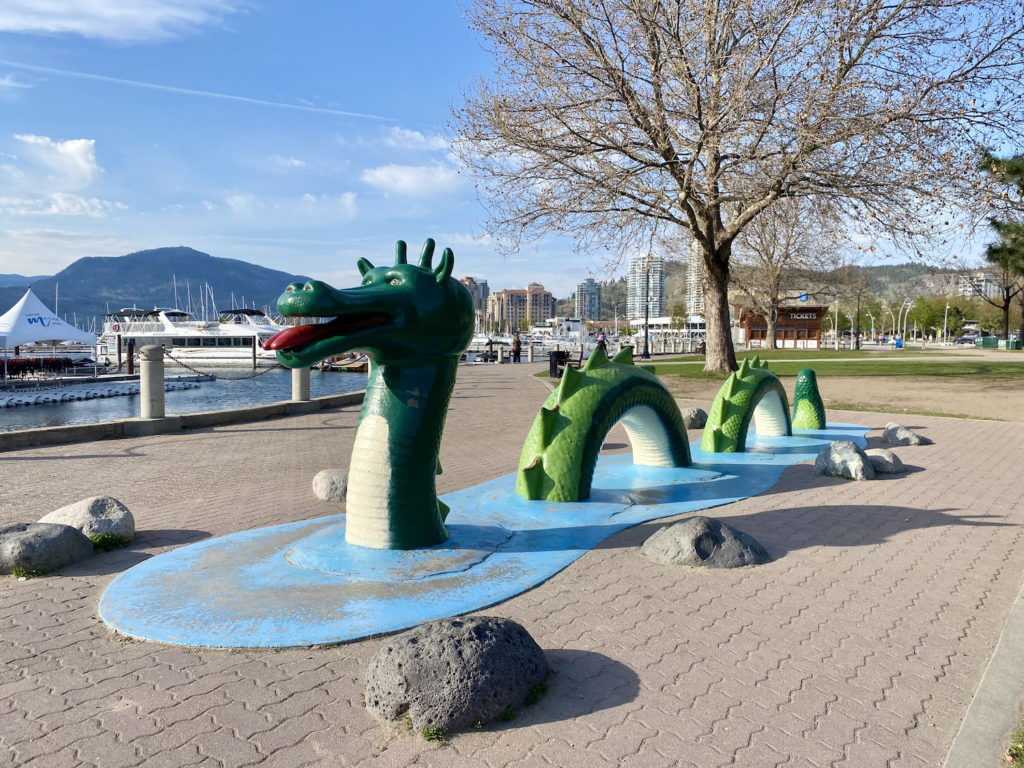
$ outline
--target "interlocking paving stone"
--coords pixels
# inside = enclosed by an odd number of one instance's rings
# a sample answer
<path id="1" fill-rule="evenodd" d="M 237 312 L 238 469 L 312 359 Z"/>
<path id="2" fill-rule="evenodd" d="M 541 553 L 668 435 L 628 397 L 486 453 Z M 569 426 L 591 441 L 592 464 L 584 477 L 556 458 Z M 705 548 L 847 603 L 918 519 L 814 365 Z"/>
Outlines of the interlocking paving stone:
<path id="1" fill-rule="evenodd" d="M 140 533 L 134 545 L 36 580 L 0 579 L 0 763 L 18 766 L 323 766 L 645 766 L 936 766 L 942 762 L 969 705 L 1024 576 L 1024 506 L 1014 480 L 1023 443 L 1021 424 L 917 416 L 908 421 L 936 444 L 896 449 L 911 471 L 898 478 L 858 484 L 813 475 L 808 464 L 790 468 L 769 492 L 708 512 L 758 539 L 775 559 L 764 567 L 721 573 L 654 566 L 639 555 L 638 545 L 670 519 L 624 531 L 529 592 L 485 610 L 523 623 L 550 657 L 555 670 L 547 695 L 508 724 L 493 724 L 438 745 L 374 722 L 360 706 L 364 671 L 379 638 L 327 648 L 227 652 L 125 640 L 97 619 L 96 600 L 114 575 L 153 554 L 214 535 L 332 514 L 339 506 L 314 499 L 310 481 L 321 468 L 347 466 L 359 410 L 357 406 L 305 416 L 152 437 L 28 449 L 1 453 L 0 524 L 28 520 L 89 495 L 113 494 L 134 511 Z M 459 490 L 514 471 L 528 427 L 548 390 L 529 375 L 540 367 L 503 365 L 460 369 L 441 451 L 440 492 Z M 830 418 L 873 426 L 868 445 L 875 446 L 889 415 L 839 413 Z"/>

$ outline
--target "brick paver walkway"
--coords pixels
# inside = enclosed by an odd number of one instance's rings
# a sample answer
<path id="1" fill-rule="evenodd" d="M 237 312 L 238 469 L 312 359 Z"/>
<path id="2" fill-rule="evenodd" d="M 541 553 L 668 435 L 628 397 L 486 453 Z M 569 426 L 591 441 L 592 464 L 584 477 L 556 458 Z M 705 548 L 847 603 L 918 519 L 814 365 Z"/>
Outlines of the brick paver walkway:
<path id="1" fill-rule="evenodd" d="M 48 577 L 23 581 L 0 577 L 0 765 L 33 766 L 407 766 L 787 766 L 940 766 L 969 705 L 1024 576 L 1024 507 L 1018 486 L 1023 424 L 920 417 L 892 417 L 932 437 L 936 445 L 895 449 L 912 470 L 904 476 L 858 484 L 814 475 L 809 465 L 792 466 L 770 492 L 710 512 L 756 537 L 775 558 L 766 566 L 724 572 L 653 566 L 637 548 L 661 523 L 643 524 L 610 540 L 534 590 L 482 612 L 519 620 L 538 641 L 556 670 L 545 698 L 509 723 L 493 724 L 440 745 L 377 723 L 360 707 L 366 664 L 381 642 L 374 639 L 334 647 L 234 652 L 160 645 L 118 637 L 97 619 L 97 598 L 114 574 L 159 551 L 213 535 L 328 514 L 337 508 L 313 499 L 309 482 L 319 468 L 347 466 L 358 408 L 173 435 L 14 451 L 0 454 L 0 522 L 33 521 L 54 508 L 91 495 L 112 494 L 132 508 L 140 532 L 134 545 Z M 515 471 L 523 436 L 548 390 L 528 375 L 535 367 L 505 365 L 461 369 L 442 449 L 442 493 Z M 874 426 L 872 445 L 889 416 L 835 412 L 829 417 Z M 979 766 L 995 763 L 1002 745 L 993 745 L 993 758 L 979 755 Z"/>

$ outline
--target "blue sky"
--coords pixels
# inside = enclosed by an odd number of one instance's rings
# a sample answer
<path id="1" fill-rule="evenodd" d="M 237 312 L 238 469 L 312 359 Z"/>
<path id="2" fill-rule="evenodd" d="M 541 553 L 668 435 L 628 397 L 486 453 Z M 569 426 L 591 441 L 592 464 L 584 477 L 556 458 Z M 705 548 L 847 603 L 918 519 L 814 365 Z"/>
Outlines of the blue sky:
<path id="1" fill-rule="evenodd" d="M 427 235 L 456 251 L 456 274 L 484 276 L 495 291 L 538 281 L 563 298 L 585 277 L 607 278 L 605 254 L 578 256 L 565 241 L 548 240 L 509 258 L 498 255 L 483 228 L 485 215 L 470 179 L 460 174 L 441 136 L 463 89 L 493 68 L 489 57 L 468 29 L 457 2 L 306 0 L 50 0 L 5 0 L 0 6 L 0 273 L 51 274 L 84 256 L 115 256 L 147 248 L 183 244 L 208 253 L 320 278 L 339 286 L 358 283 L 357 258 L 387 263 L 396 239 L 405 239 L 416 252 Z"/>

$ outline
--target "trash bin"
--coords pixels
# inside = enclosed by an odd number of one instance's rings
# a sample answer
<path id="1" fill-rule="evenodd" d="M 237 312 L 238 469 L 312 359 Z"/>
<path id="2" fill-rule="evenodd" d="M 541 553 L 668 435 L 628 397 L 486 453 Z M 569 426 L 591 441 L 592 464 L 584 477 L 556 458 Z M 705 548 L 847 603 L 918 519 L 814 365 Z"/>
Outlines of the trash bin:
<path id="1" fill-rule="evenodd" d="M 898 349 L 902 349 L 903 347 L 903 340 L 901 339 L 896 339 L 895 342 L 895 348 Z"/>
<path id="2" fill-rule="evenodd" d="M 563 368 L 569 357 L 569 352 L 562 350 L 552 350 L 549 354 L 549 378 L 561 378 L 561 368 Z"/>

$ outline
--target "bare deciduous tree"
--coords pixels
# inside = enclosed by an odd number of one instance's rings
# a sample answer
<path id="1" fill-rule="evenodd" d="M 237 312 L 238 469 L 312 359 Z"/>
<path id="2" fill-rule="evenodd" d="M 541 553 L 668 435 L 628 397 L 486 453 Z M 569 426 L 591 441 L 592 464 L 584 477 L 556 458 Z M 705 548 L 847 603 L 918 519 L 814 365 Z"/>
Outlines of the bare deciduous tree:
<path id="1" fill-rule="evenodd" d="M 576 237 L 581 247 L 634 248 L 666 229 L 684 228 L 699 242 L 709 336 L 706 368 L 734 369 L 727 295 L 732 244 L 747 225 L 782 198 L 811 196 L 829 199 L 867 230 L 908 243 L 943 226 L 947 203 L 971 189 L 979 145 L 997 146 L 1021 126 L 1024 11 L 1019 3 L 935 0 L 477 0 L 467 16 L 495 57 L 496 72 L 472 88 L 454 114 L 455 152 L 474 177 L 490 212 L 489 228 L 516 248 L 521 240 L 559 231 Z"/>
<path id="2" fill-rule="evenodd" d="M 813 208 L 804 200 L 792 198 L 782 200 L 756 218 L 738 235 L 733 252 L 733 263 L 730 268 L 732 285 L 738 298 L 748 309 L 767 320 L 765 346 L 770 349 L 775 348 L 778 310 L 785 302 L 797 299 L 803 293 L 820 301 L 822 296 L 833 294 L 828 278 L 841 261 L 835 227 L 838 223 L 825 212 Z"/>

